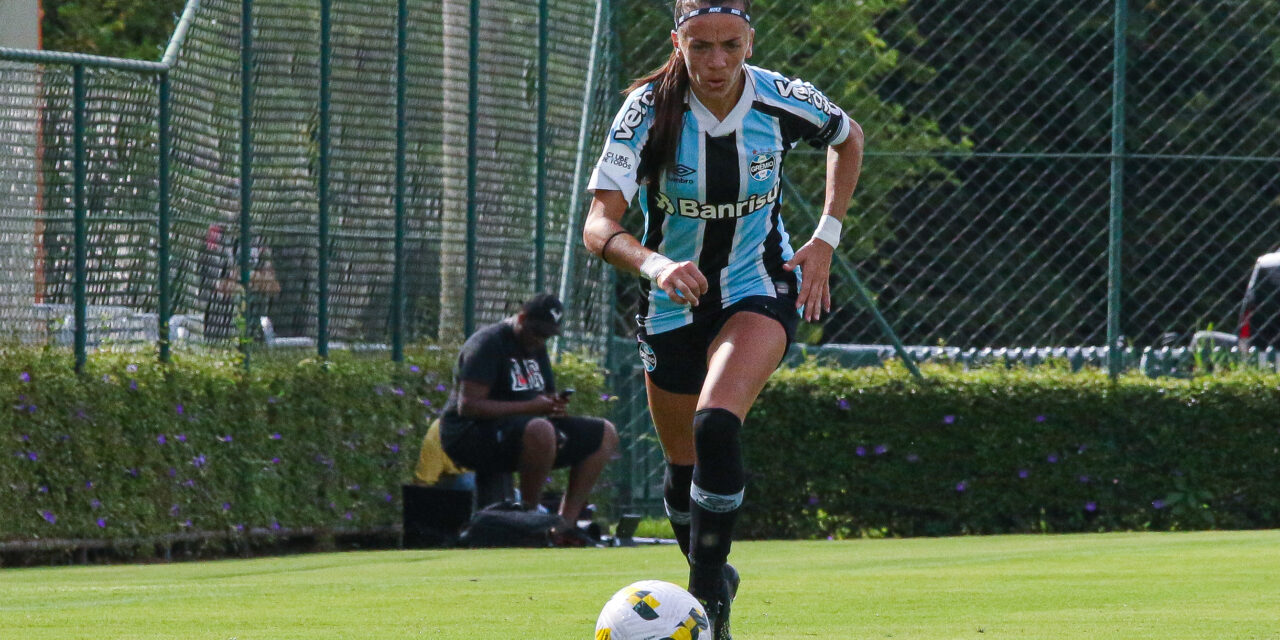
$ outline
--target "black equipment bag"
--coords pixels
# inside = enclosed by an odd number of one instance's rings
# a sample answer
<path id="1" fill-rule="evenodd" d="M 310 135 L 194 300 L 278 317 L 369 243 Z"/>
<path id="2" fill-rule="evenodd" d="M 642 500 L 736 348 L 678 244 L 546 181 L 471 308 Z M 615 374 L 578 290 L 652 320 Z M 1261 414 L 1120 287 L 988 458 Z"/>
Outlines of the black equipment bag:
<path id="1" fill-rule="evenodd" d="M 460 535 L 459 541 L 463 546 L 476 547 L 550 547 L 552 530 L 561 521 L 558 515 L 525 510 L 517 504 L 510 502 L 498 502 L 485 507 L 475 513 Z"/>

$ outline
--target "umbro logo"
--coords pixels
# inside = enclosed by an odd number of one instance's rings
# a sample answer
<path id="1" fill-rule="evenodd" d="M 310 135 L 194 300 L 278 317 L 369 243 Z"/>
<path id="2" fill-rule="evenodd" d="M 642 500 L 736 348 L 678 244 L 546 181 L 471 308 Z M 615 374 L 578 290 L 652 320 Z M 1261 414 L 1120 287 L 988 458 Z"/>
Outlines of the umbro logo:
<path id="1" fill-rule="evenodd" d="M 675 168 L 671 171 L 673 175 L 683 178 L 697 173 L 697 169 L 683 164 L 677 164 Z"/>

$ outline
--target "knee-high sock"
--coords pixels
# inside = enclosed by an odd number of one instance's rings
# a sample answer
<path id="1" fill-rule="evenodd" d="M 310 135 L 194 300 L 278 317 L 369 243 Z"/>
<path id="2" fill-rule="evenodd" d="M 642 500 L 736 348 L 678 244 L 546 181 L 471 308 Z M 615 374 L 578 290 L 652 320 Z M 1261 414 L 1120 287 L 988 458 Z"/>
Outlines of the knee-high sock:
<path id="1" fill-rule="evenodd" d="M 664 504 L 667 515 L 682 553 L 687 558 L 690 551 L 690 488 L 694 469 L 693 465 L 676 465 L 668 463 L 664 479 Z"/>
<path id="2" fill-rule="evenodd" d="M 690 561 L 697 567 L 716 568 L 725 563 L 730 550 L 734 525 L 744 494 L 745 478 L 740 443 L 741 421 L 732 413 L 723 409 L 711 408 L 698 411 L 693 421 L 697 459 L 690 488 L 691 538 Z"/>

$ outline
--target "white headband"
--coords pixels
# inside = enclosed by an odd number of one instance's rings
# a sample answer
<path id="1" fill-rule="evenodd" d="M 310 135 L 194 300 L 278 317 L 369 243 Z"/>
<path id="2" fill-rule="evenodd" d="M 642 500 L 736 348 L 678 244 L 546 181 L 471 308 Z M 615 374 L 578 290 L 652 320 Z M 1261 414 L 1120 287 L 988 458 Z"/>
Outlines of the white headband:
<path id="1" fill-rule="evenodd" d="M 744 11 L 739 9 L 721 6 L 715 6 L 713 7 L 701 8 L 690 11 L 680 16 L 676 20 L 675 25 L 677 29 L 683 24 L 694 17 L 711 14 L 726 14 L 738 16 L 751 23 L 751 17 Z"/>

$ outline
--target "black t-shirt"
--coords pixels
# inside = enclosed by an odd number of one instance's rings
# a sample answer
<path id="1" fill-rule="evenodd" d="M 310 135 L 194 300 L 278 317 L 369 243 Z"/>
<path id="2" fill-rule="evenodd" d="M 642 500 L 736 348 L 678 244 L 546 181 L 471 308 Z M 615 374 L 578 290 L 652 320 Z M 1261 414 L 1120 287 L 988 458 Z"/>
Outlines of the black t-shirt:
<path id="1" fill-rule="evenodd" d="M 503 321 L 482 328 L 473 334 L 463 345 L 455 365 L 453 385 L 444 412 L 445 419 L 459 418 L 458 409 L 463 380 L 489 385 L 488 399 L 504 401 L 524 401 L 533 399 L 539 395 L 552 393 L 555 389 L 554 377 L 546 348 L 529 353 L 520 345 L 510 321 Z"/>

